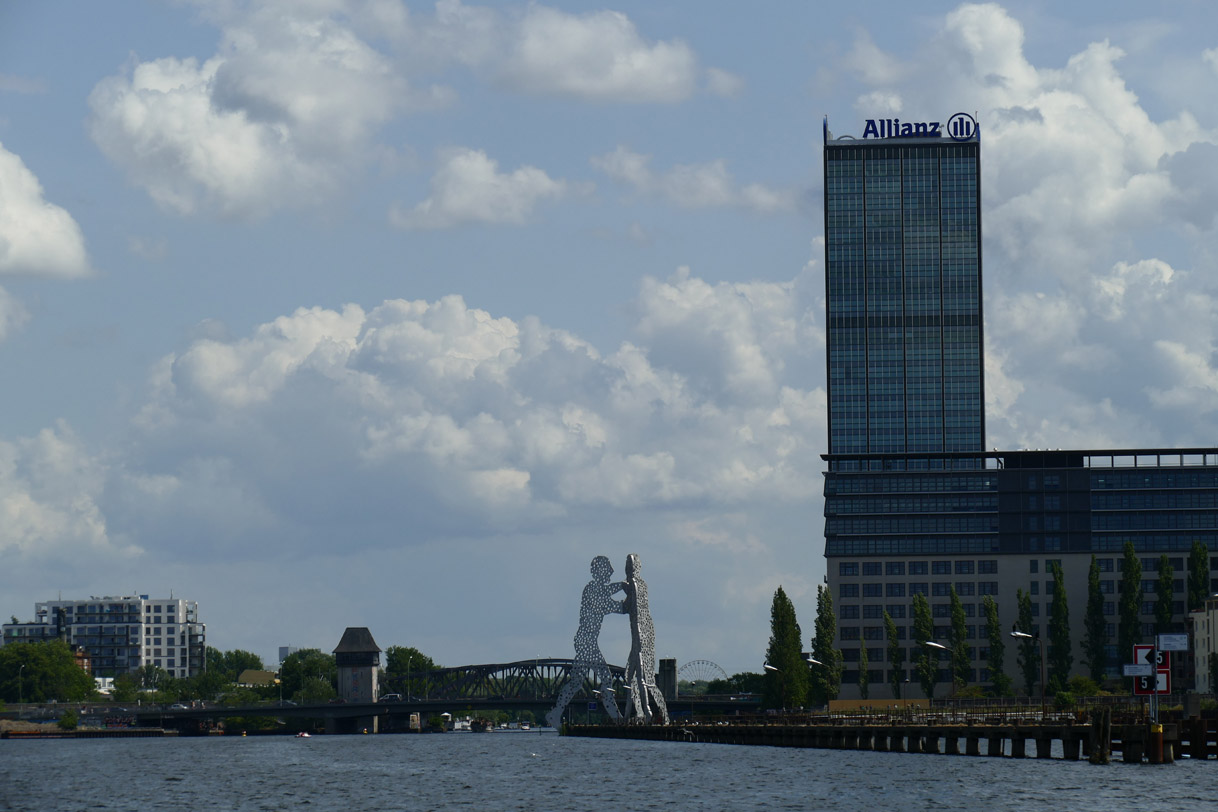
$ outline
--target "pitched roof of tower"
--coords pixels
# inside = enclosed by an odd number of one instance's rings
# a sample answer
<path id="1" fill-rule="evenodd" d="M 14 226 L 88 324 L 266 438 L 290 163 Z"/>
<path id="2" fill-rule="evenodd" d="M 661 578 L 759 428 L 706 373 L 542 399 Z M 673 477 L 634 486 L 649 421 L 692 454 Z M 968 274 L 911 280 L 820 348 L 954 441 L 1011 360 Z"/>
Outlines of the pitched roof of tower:
<path id="1" fill-rule="evenodd" d="M 338 645 L 332 653 L 361 653 L 380 652 L 381 650 L 374 640 L 368 627 L 347 627 Z"/>

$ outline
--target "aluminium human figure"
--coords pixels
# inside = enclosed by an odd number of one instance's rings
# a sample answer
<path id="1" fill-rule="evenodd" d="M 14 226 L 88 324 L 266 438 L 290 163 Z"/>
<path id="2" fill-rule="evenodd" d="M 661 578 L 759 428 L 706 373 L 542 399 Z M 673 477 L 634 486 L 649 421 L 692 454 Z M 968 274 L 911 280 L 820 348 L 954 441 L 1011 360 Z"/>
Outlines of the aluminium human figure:
<path id="1" fill-rule="evenodd" d="M 582 686 L 584 680 L 591 671 L 600 687 L 599 693 L 609 716 L 617 721 L 621 716 L 612 692 L 613 677 L 599 646 L 599 637 L 604 617 L 609 613 L 623 614 L 627 612 L 625 601 L 613 599 L 614 594 L 625 589 L 624 582 L 610 582 L 613 571 L 609 558 L 597 555 L 591 562 L 590 570 L 593 577 L 584 588 L 581 601 L 580 622 L 574 639 L 575 655 L 567 683 L 563 686 L 555 706 L 546 715 L 547 724 L 555 728 L 560 728 L 563 711 Z"/>
<path id="2" fill-rule="evenodd" d="M 631 629 L 632 646 L 628 661 L 625 681 L 630 690 L 626 708 L 626 715 L 629 719 L 632 714 L 650 724 L 653 720 L 653 702 L 664 725 L 670 723 L 665 701 L 655 682 L 655 643 L 654 626 L 650 613 L 647 586 L 640 574 L 641 563 L 637 554 L 629 554 L 626 564 L 626 603 Z"/>

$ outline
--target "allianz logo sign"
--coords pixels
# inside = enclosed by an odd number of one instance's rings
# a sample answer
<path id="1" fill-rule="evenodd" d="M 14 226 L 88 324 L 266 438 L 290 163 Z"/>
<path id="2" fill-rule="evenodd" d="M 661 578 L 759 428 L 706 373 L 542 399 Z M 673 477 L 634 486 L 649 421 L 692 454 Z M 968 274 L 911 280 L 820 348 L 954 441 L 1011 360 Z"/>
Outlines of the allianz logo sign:
<path id="1" fill-rule="evenodd" d="M 867 119 L 862 137 L 865 139 L 870 138 L 928 137 L 934 138 L 942 137 L 945 129 L 947 136 L 956 141 L 970 140 L 977 134 L 978 128 L 977 122 L 972 116 L 965 113 L 956 113 L 947 122 L 945 128 L 941 127 L 941 123 L 936 121 L 926 122 L 902 122 L 898 119 Z"/>

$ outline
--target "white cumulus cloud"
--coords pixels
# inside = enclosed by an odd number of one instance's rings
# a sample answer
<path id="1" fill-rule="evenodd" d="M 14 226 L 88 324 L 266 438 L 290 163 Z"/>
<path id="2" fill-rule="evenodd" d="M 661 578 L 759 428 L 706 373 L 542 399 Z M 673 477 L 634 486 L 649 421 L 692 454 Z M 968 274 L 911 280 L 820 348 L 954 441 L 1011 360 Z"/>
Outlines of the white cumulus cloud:
<path id="1" fill-rule="evenodd" d="M 35 559 L 70 561 L 77 563 L 119 555 L 138 555 L 139 547 L 111 538 L 100 504 L 109 473 L 104 465 L 87 451 L 68 426 L 60 424 L 43 430 L 34 436 L 11 441 L 0 441 L 0 553 L 22 560 Z"/>
<path id="2" fill-rule="evenodd" d="M 311 308 L 263 325 L 244 338 L 203 338 L 163 360 L 154 371 L 150 396 L 136 424 L 136 459 L 129 462 L 123 516 L 142 525 L 183 513 L 202 517 L 215 503 L 217 516 L 191 524 L 212 529 L 212 545 L 241 532 L 228 519 L 240 514 L 251 527 L 275 527 L 306 544 L 319 544 L 327 526 L 358 508 L 403 523 L 469 534 L 584 519 L 600 510 L 740 503 L 760 498 L 785 500 L 811 498 L 817 489 L 825 403 L 822 389 L 805 379 L 805 363 L 824 349 L 808 339 L 806 307 L 795 284 L 710 284 L 683 270 L 667 281 L 645 280 L 637 302 L 637 339 L 604 356 L 578 337 L 528 318 L 519 322 L 467 306 L 459 295 L 432 301 L 389 300 L 369 310 Z"/>
<path id="3" fill-rule="evenodd" d="M 17 155 L 7 150 L 0 143 L 0 274 L 19 273 L 60 277 L 77 277 L 89 274 L 90 268 L 82 232 L 79 226 L 66 210 L 45 200 L 44 191 L 37 178 Z M 11 303 L 8 309 L 10 325 L 16 321 Z M 0 305 L 0 336 L 3 331 L 3 309 Z"/>
<path id="4" fill-rule="evenodd" d="M 631 186 L 639 193 L 658 196 L 684 208 L 736 206 L 761 213 L 788 211 L 795 206 L 795 193 L 788 189 L 777 189 L 760 184 L 739 185 L 729 172 L 723 159 L 701 164 L 677 165 L 664 172 L 656 172 L 650 168 L 651 156 L 639 154 L 620 144 L 613 152 L 592 158 L 592 165 L 613 179 Z"/>
<path id="5" fill-rule="evenodd" d="M 162 205 L 186 214 L 205 208 L 229 216 L 254 217 L 284 206 L 317 203 L 366 158 L 368 143 L 380 125 L 410 100 L 411 91 L 386 58 L 320 6 L 267 4 L 244 16 L 225 17 L 223 38 L 217 54 L 204 61 L 168 57 L 136 63 L 121 74 L 102 80 L 90 95 L 90 134 L 103 152 Z"/>
<path id="6" fill-rule="evenodd" d="M 483 151 L 464 148 L 447 149 L 440 157 L 440 165 L 433 177 L 429 197 L 409 210 L 394 208 L 390 214 L 390 221 L 401 228 L 426 229 L 446 228 L 468 222 L 518 224 L 527 222 L 537 205 L 543 201 L 560 199 L 568 193 L 568 185 L 565 181 L 552 179 L 542 170 L 532 166 L 523 166 L 508 173 L 498 171 L 498 164 Z"/>

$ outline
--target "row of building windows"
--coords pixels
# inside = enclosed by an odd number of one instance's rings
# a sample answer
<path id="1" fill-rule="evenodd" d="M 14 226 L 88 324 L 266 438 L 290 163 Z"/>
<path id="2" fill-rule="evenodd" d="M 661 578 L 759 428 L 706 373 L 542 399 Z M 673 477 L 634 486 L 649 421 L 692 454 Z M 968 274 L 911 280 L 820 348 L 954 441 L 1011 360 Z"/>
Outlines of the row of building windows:
<path id="1" fill-rule="evenodd" d="M 965 491 L 996 491 L 998 479 L 992 474 L 961 474 L 952 474 L 914 476 L 892 475 L 875 476 L 867 475 L 834 476 L 826 478 L 825 495 L 830 496 L 839 494 L 906 493 L 960 492 Z M 938 460 L 941 466 L 957 460 Z M 934 464 L 927 466 L 933 470 Z M 888 462 L 876 460 L 875 463 Z"/>
<path id="2" fill-rule="evenodd" d="M 948 495 L 917 497 L 911 496 L 860 497 L 834 499 L 826 502 L 826 515 L 832 515 L 929 512 L 928 513 L 973 512 L 995 512 L 998 508 L 998 494 L 982 493 L 974 495 Z"/>
<path id="3" fill-rule="evenodd" d="M 872 535 L 906 533 L 933 534 L 998 532 L 998 519 L 996 514 L 967 515 L 938 515 L 853 518 L 829 518 L 826 522 L 825 535 Z"/>
<path id="4" fill-rule="evenodd" d="M 899 576 L 907 573 L 911 575 L 924 575 L 929 573 L 935 575 L 966 574 L 990 574 L 998 572 L 998 559 L 987 559 L 978 561 L 968 560 L 946 561 L 894 561 L 884 562 L 872 561 L 856 562 L 839 562 L 839 576 L 877 576 L 881 574 L 892 576 Z"/>
<path id="5" fill-rule="evenodd" d="M 1205 470 L 1165 469 L 1149 471 L 1118 471 L 1092 472 L 1090 476 L 1090 486 L 1092 490 L 1115 489 L 1135 490 L 1160 489 L 1218 488 L 1218 470 L 1211 469 Z"/>
<path id="6" fill-rule="evenodd" d="M 892 662 L 891 653 L 886 646 L 881 648 L 868 646 L 867 650 L 869 663 L 881 663 Z M 843 662 L 852 664 L 859 662 L 861 657 L 861 647 L 842 648 Z M 970 661 L 987 659 L 989 649 L 985 647 L 979 647 L 969 646 L 967 650 L 967 657 Z M 907 663 L 913 658 L 919 656 L 920 652 L 919 646 L 912 647 L 899 647 L 899 657 L 901 662 Z"/>
<path id="7" fill-rule="evenodd" d="M 900 538 L 878 539 L 849 539 L 827 538 L 825 557 L 905 555 L 938 555 L 995 553 L 999 551 L 999 541 L 997 537 L 979 537 L 962 536 L 951 538 Z"/>
<path id="8" fill-rule="evenodd" d="M 886 627 L 882 625 L 868 626 L 840 625 L 838 629 L 838 640 L 843 641 L 887 641 Z M 966 624 L 966 639 L 985 638 L 985 625 L 978 625 Z M 951 625 L 934 625 L 931 637 L 936 640 L 947 640 L 951 634 Z M 913 640 L 915 633 L 913 627 L 899 624 L 895 626 L 897 640 Z"/>
<path id="9" fill-rule="evenodd" d="M 838 585 L 839 599 L 897 597 L 913 596 L 919 594 L 924 595 L 945 596 L 950 594 L 952 586 L 950 582 L 931 583 L 927 582 L 912 582 L 907 584 L 902 582 L 876 583 L 842 583 Z M 971 596 L 975 594 L 981 596 L 998 594 L 998 581 L 980 581 L 978 582 L 956 582 L 957 594 Z"/>

